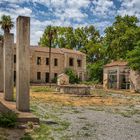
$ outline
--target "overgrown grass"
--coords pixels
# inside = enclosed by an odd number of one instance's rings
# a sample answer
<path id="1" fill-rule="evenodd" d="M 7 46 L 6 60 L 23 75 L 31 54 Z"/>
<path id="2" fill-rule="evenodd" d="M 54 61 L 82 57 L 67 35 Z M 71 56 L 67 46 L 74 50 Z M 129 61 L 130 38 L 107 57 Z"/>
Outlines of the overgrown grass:
<path id="1" fill-rule="evenodd" d="M 7 113 L 0 113 L 0 126 L 3 127 L 14 127 L 16 124 L 17 118 L 17 114 L 13 112 L 9 112 Z"/>
<path id="2" fill-rule="evenodd" d="M 55 91 L 54 88 L 52 88 L 45 86 L 32 86 L 31 89 L 32 92 L 54 92 Z"/>
<path id="3" fill-rule="evenodd" d="M 134 109 L 133 110 L 129 110 L 121 112 L 118 113 L 125 117 L 132 117 L 133 115 L 140 114 L 140 110 Z"/>
<path id="4" fill-rule="evenodd" d="M 70 124 L 68 121 L 64 120 L 61 119 L 57 114 L 57 112 L 60 110 L 55 110 L 55 108 L 51 108 L 51 110 L 49 110 L 49 104 L 45 104 L 44 102 L 35 99 L 35 100 L 31 102 L 31 107 L 32 111 L 36 116 L 40 118 L 40 126 L 38 127 L 34 127 L 31 132 L 25 134 L 23 138 L 20 139 L 23 140 L 50 140 L 61 139 L 61 138 L 64 134 L 65 130 L 66 132 Z"/>

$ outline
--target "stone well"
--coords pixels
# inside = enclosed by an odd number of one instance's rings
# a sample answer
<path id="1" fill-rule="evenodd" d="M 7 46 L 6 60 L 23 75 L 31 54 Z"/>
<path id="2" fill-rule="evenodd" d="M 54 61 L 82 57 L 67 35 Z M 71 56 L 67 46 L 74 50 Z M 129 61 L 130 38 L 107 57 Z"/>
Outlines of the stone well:
<path id="1" fill-rule="evenodd" d="M 62 93 L 72 94 L 83 95 L 89 95 L 90 93 L 90 86 L 80 85 L 60 85 L 59 88 L 59 92 Z"/>

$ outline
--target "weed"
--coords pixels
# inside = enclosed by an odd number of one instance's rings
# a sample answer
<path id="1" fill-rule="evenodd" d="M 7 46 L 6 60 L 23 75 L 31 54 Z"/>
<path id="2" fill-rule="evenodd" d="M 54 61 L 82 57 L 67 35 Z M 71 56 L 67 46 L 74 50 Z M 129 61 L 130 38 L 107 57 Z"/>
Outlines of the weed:
<path id="1" fill-rule="evenodd" d="M 33 129 L 34 126 L 32 122 L 28 122 L 27 124 L 29 128 L 29 129 Z"/>
<path id="2" fill-rule="evenodd" d="M 133 110 L 129 110 L 122 112 L 120 112 L 118 113 L 125 117 L 131 117 L 136 114 L 140 114 L 140 110 L 134 109 Z"/>
<path id="3" fill-rule="evenodd" d="M 89 137 L 91 135 L 89 133 L 85 133 L 84 136 Z"/>
<path id="4" fill-rule="evenodd" d="M 54 90 L 55 89 L 44 86 L 34 86 L 31 88 L 32 92 L 53 92 Z"/>
<path id="5" fill-rule="evenodd" d="M 86 127 L 82 127 L 82 130 L 90 130 Z"/>
<path id="6" fill-rule="evenodd" d="M 9 112 L 7 113 L 0 113 L 0 126 L 3 127 L 14 127 L 16 125 L 17 115 L 17 114 L 13 112 Z"/>
<path id="7" fill-rule="evenodd" d="M 135 123 L 140 123 L 140 120 L 135 120 Z"/>

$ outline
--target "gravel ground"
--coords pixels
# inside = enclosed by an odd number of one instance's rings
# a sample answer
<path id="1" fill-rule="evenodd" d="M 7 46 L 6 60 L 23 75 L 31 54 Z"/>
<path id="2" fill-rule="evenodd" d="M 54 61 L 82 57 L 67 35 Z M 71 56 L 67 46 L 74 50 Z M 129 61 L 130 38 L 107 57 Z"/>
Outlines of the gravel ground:
<path id="1" fill-rule="evenodd" d="M 125 117 L 120 114 L 111 112 L 112 108 L 107 108 L 102 111 L 96 111 L 96 109 L 95 107 L 83 108 L 79 107 L 75 107 L 71 109 L 73 110 L 66 108 L 62 111 L 65 112 L 63 115 L 61 113 L 61 118 L 70 122 L 70 125 L 66 133 L 66 139 L 77 140 L 140 140 L 140 114 L 133 114 L 135 115 Z M 129 107 L 124 108 L 127 110 Z M 122 110 L 121 106 L 120 109 Z M 117 109 L 119 108 L 118 106 Z"/>
<path id="2" fill-rule="evenodd" d="M 22 136 L 23 140 L 140 140 L 140 96 L 136 94 L 118 93 L 114 93 L 110 92 L 106 93 L 105 91 L 97 91 L 91 95 L 94 97 L 85 98 L 74 96 L 49 93 L 36 93 L 32 94 L 31 105 L 31 110 L 36 116 L 40 118 L 41 122 L 39 126 L 36 127 L 39 129 L 35 130 L 34 128 L 30 130 L 28 128 L 23 130 L 15 129 L 6 129 L 0 128 L 0 140 L 19 140 Z"/>

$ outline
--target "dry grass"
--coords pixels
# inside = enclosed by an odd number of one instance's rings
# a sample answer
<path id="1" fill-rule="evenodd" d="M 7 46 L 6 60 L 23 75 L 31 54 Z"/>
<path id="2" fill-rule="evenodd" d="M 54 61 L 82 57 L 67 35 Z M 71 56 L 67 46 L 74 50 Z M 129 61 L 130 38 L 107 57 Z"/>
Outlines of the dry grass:
<path id="1" fill-rule="evenodd" d="M 107 91 L 103 91 L 104 90 L 100 91 L 94 91 L 92 94 L 92 96 L 86 97 L 81 97 L 74 95 L 66 94 L 62 94 L 51 92 L 32 92 L 31 95 L 31 99 L 34 100 L 38 100 L 43 101 L 47 103 L 53 103 L 61 105 L 65 105 L 80 106 L 100 105 L 114 106 L 119 105 L 131 105 L 140 104 L 140 95 L 138 94 L 134 94 L 126 93 L 114 92 L 114 93 Z"/>

